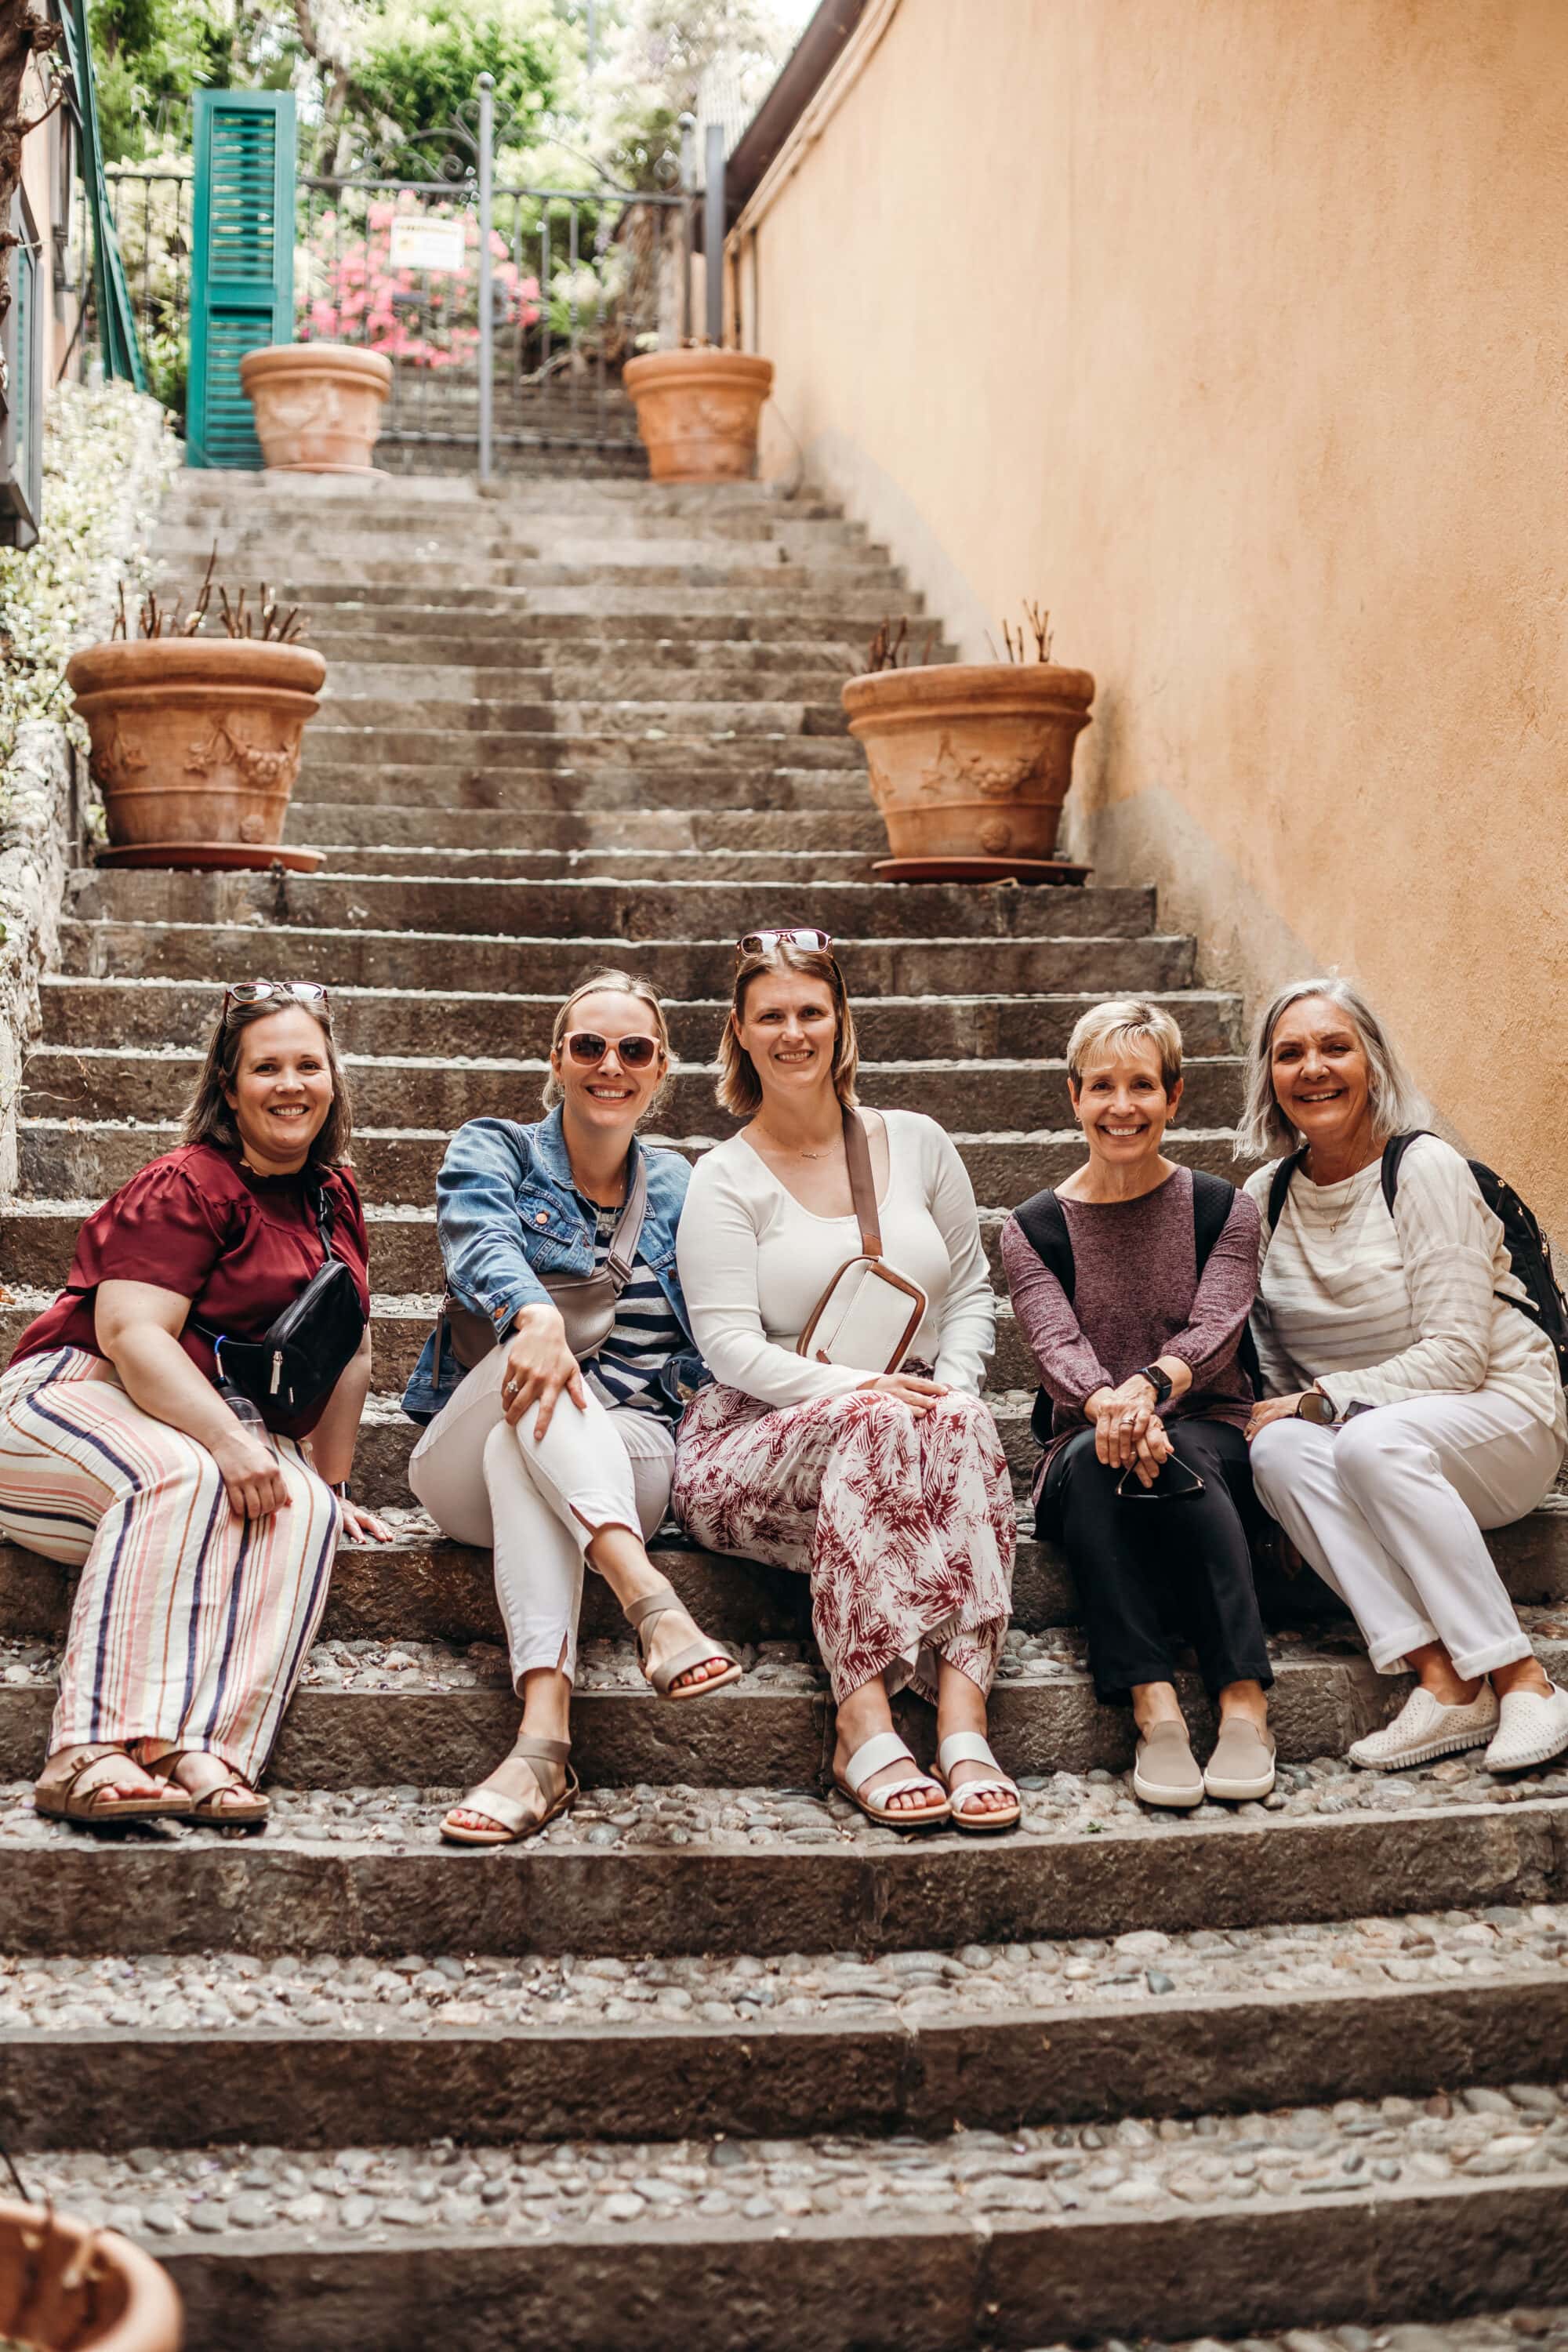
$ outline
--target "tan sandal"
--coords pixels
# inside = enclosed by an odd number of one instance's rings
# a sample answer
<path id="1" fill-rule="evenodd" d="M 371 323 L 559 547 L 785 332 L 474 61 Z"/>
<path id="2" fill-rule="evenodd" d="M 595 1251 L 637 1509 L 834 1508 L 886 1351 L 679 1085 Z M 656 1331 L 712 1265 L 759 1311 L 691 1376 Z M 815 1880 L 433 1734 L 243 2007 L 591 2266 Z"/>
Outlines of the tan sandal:
<path id="1" fill-rule="evenodd" d="M 671 1659 L 653 1670 L 648 1666 L 647 1637 L 658 1617 L 672 1610 L 689 1616 L 673 1586 L 667 1580 L 651 1593 L 627 1606 L 625 1614 L 637 1637 L 638 1654 L 644 1675 L 660 1697 L 679 1701 L 706 1696 L 742 1678 L 743 1669 L 729 1652 L 704 1635 L 683 1648 Z M 681 1676 L 720 1658 L 726 1660 L 726 1671 L 680 1690 L 671 1687 Z"/>
<path id="2" fill-rule="evenodd" d="M 898 1734 L 890 1730 L 873 1735 L 850 1756 L 842 1772 L 833 1775 L 837 1787 L 871 1821 L 899 1831 L 921 1830 L 944 1823 L 951 1819 L 951 1802 L 935 1776 L 921 1771 L 912 1754 Z M 892 1808 L 891 1801 L 918 1788 L 935 1789 L 944 1797 L 941 1806 Z M 865 1784 L 878 1772 L 901 1760 L 913 1768 L 910 1774 L 883 1789 L 866 1794 Z"/>
<path id="3" fill-rule="evenodd" d="M 108 1797 L 105 1793 L 121 1779 L 124 1769 L 148 1773 L 122 1747 L 102 1744 L 84 1748 L 50 1780 L 50 1759 L 34 1789 L 34 1810 L 43 1817 L 89 1824 L 190 1818 L 194 1809 L 189 1793 L 177 1788 L 134 1798 Z"/>
<path id="4" fill-rule="evenodd" d="M 440 1834 L 451 1843 L 472 1846 L 496 1846 L 522 1841 L 542 1831 L 552 1821 L 571 1809 L 581 1787 L 568 1762 L 570 1742 L 521 1736 L 498 1772 L 515 1757 L 527 1764 L 546 1808 L 541 1814 L 531 1811 L 525 1801 L 493 1785 L 494 1777 L 471 1790 L 441 1822 Z M 565 1780 L 561 1794 L 552 1801 L 542 1775 L 535 1769 L 535 1762 L 561 1765 Z M 491 1830 L 476 1830 L 455 1821 L 458 1812 L 479 1812 L 497 1825 Z"/>
<path id="5" fill-rule="evenodd" d="M 953 1826 L 970 1832 L 998 1832 L 1016 1828 L 1021 1819 L 1021 1796 L 1016 1783 L 1002 1771 L 984 1735 L 969 1732 L 952 1734 L 939 1745 L 936 1775 L 947 1790 Z M 986 1776 L 952 1786 L 952 1775 L 957 1764 L 970 1761 L 990 1768 Z M 1006 1807 L 973 1810 L 970 1801 L 983 1793 L 998 1792 L 1012 1800 Z"/>
<path id="6" fill-rule="evenodd" d="M 197 1823 L 220 1828 L 256 1828 L 265 1823 L 270 1813 L 270 1800 L 253 1788 L 237 1770 L 227 1767 L 225 1778 L 199 1796 L 183 1790 L 189 1800 L 189 1818 Z M 209 1751 L 169 1751 L 142 1768 L 176 1789 L 184 1786 L 174 1780 L 174 1768 L 185 1754 Z M 224 1802 L 237 1790 L 245 1801 L 238 1803 Z"/>

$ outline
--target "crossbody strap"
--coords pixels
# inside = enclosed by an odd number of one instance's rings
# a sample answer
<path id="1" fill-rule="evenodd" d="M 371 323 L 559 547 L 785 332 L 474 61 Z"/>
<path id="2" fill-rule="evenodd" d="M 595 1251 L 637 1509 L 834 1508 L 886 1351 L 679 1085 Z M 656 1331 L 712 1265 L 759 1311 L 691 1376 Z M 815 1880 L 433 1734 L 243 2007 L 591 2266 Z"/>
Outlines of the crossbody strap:
<path id="1" fill-rule="evenodd" d="M 319 1177 L 307 1192 L 307 1199 L 312 1210 L 324 1253 L 321 1272 L 333 1262 L 332 1236 L 334 1229 L 334 1212 L 325 1183 Z M 229 1335 L 222 1333 L 192 1313 L 187 1318 L 186 1327 L 216 1347 Z"/>
<path id="2" fill-rule="evenodd" d="M 854 1211 L 860 1227 L 863 1255 L 871 1258 L 880 1258 L 882 1252 L 878 1205 L 867 1132 L 857 1112 L 846 1106 L 842 1114 L 846 1152 Z"/>
<path id="3" fill-rule="evenodd" d="M 605 1268 L 618 1297 L 631 1278 L 646 1212 L 647 1192 L 646 1156 L 637 1151 L 634 1174 L 611 1243 Z"/>

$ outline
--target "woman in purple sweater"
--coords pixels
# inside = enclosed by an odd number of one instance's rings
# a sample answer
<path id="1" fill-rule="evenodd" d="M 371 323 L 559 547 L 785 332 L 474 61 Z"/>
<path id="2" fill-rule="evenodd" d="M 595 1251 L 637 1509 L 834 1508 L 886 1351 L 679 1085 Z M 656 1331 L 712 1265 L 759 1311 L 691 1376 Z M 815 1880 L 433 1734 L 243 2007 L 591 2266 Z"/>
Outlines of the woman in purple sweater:
<path id="1" fill-rule="evenodd" d="M 1163 1135 L 1181 1099 L 1182 1034 L 1166 1011 L 1141 1000 L 1115 1000 L 1084 1014 L 1068 1043 L 1068 1087 L 1089 1157 L 1058 1189 L 1039 1192 L 1006 1221 L 1001 1247 L 1013 1305 L 1041 1375 L 1034 1429 L 1045 1449 L 1036 1480 L 1037 1533 L 1063 1544 L 1080 1595 L 1097 1692 L 1102 1703 L 1131 1703 L 1139 1733 L 1133 1790 L 1147 1803 L 1186 1808 L 1208 1796 L 1237 1801 L 1267 1796 L 1276 1775 L 1265 1693 L 1272 1678 L 1253 1580 L 1247 1525 L 1254 1512 L 1245 1433 L 1253 1391 L 1237 1357 L 1258 1282 L 1258 1214 L 1250 1199 L 1217 1177 L 1195 1174 L 1163 1156 Z M 1175 1650 L 1190 1641 L 1221 1719 L 1209 1764 L 1199 1771 L 1173 1685 Z"/>

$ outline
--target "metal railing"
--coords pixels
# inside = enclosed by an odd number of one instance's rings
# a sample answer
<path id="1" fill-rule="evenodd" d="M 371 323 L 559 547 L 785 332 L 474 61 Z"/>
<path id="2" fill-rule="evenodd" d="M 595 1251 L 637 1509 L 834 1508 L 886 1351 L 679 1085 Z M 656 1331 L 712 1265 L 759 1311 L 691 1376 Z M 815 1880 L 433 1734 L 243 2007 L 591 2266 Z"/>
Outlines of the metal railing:
<path id="1" fill-rule="evenodd" d="M 194 174 L 189 165 L 107 165 L 105 177 L 127 285 L 154 394 L 183 419 L 188 356 Z"/>

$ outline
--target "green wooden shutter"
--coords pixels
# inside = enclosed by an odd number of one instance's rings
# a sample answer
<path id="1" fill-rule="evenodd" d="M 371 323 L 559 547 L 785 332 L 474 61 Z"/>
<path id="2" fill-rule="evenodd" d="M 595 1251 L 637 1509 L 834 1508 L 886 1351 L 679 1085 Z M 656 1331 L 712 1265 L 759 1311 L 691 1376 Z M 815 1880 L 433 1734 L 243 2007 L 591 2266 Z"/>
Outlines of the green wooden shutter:
<path id="1" fill-rule="evenodd" d="M 192 467 L 258 469 L 263 462 L 250 404 L 240 387 L 239 362 L 247 352 L 293 340 L 295 103 L 290 92 L 229 89 L 195 94 L 194 260 L 186 460 Z"/>
<path id="2" fill-rule="evenodd" d="M 142 393 L 148 389 L 148 378 L 110 205 L 98 118 L 86 0 L 72 0 L 60 13 L 68 68 L 77 97 L 81 140 L 81 168 L 92 225 L 94 291 L 103 369 L 107 378 L 130 380 Z"/>

